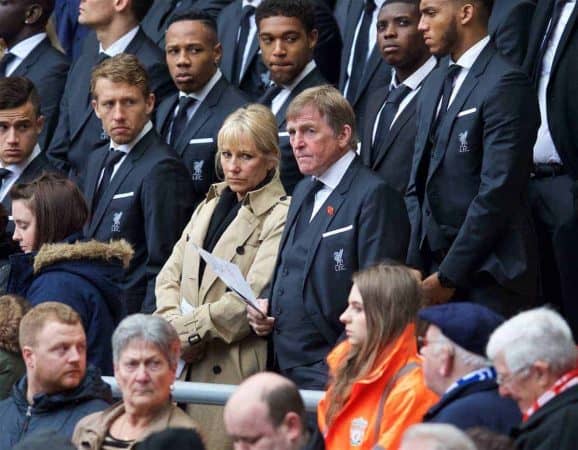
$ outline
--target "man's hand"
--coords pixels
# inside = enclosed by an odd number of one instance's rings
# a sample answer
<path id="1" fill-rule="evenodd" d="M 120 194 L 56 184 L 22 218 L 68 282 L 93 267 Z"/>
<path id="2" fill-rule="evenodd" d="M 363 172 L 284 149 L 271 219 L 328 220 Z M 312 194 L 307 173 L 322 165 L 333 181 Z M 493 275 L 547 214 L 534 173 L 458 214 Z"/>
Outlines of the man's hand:
<path id="1" fill-rule="evenodd" d="M 268 299 L 257 299 L 257 304 L 262 313 L 261 315 L 251 307 L 247 305 L 247 318 L 249 323 L 251 327 L 258 336 L 265 336 L 271 333 L 273 328 L 275 319 L 273 317 L 267 316 L 268 306 Z"/>
<path id="2" fill-rule="evenodd" d="M 446 288 L 441 285 L 438 276 L 437 272 L 429 276 L 424 280 L 422 282 L 422 287 L 425 298 L 429 301 L 430 304 L 440 304 L 445 303 L 450 300 L 454 293 L 455 292 L 455 288 Z"/>

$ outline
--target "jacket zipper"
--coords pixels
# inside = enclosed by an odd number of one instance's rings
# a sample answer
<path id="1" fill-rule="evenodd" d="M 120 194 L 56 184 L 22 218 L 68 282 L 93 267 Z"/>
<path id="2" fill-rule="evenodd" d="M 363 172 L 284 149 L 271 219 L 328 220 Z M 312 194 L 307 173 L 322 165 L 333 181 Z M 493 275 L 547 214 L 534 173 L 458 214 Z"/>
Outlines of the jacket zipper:
<path id="1" fill-rule="evenodd" d="M 30 405 L 28 405 L 26 413 L 26 417 L 24 422 L 23 425 L 21 434 L 20 438 L 21 440 L 23 436 L 27 431 L 31 418 L 32 406 Z"/>

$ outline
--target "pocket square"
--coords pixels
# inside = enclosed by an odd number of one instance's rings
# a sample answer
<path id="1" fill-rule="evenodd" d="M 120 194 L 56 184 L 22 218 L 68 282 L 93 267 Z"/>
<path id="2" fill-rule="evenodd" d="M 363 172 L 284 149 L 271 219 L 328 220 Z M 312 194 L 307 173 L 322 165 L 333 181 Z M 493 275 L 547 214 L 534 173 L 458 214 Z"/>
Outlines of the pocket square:
<path id="1" fill-rule="evenodd" d="M 344 227 L 340 228 L 330 231 L 326 232 L 322 234 L 322 238 L 325 238 L 331 236 L 349 231 L 353 229 L 353 225 L 351 225 Z"/>
<path id="2" fill-rule="evenodd" d="M 213 143 L 213 139 L 211 138 L 194 138 L 196 139 L 191 139 L 189 142 L 189 144 L 196 144 L 209 143 Z"/>
<path id="3" fill-rule="evenodd" d="M 464 110 L 458 113 L 457 116 L 458 118 L 461 117 L 471 114 L 477 111 L 477 108 L 469 108 L 471 109 Z"/>
<path id="4" fill-rule="evenodd" d="M 120 193 L 113 196 L 112 200 L 126 198 L 134 196 L 134 192 L 128 192 L 124 193 Z"/>
<path id="5" fill-rule="evenodd" d="M 289 137 L 289 133 L 286 131 L 282 132 L 279 132 L 278 135 L 279 138 L 285 137 Z"/>

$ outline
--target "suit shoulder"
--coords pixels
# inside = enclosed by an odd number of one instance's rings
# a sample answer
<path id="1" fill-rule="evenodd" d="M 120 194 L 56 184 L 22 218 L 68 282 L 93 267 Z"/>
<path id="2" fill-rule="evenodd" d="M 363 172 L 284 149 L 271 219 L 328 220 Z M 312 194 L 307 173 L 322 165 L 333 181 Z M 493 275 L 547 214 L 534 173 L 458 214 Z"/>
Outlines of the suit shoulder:
<path id="1" fill-rule="evenodd" d="M 224 92 L 225 98 L 231 105 L 239 105 L 236 107 L 240 107 L 250 102 L 243 92 L 236 87 L 227 82 L 228 84 Z"/>

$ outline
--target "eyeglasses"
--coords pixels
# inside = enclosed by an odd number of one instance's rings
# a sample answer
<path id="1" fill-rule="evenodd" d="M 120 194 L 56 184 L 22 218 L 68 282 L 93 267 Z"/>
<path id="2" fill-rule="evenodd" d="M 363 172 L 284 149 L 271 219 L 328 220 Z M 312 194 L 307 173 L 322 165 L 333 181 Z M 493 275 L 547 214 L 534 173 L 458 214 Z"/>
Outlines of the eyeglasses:
<path id="1" fill-rule="evenodd" d="M 511 382 L 514 377 L 518 375 L 527 376 L 531 370 L 531 366 L 526 366 L 518 369 L 506 375 L 499 373 L 497 373 L 496 379 L 496 383 L 499 385 L 503 385 Z"/>

